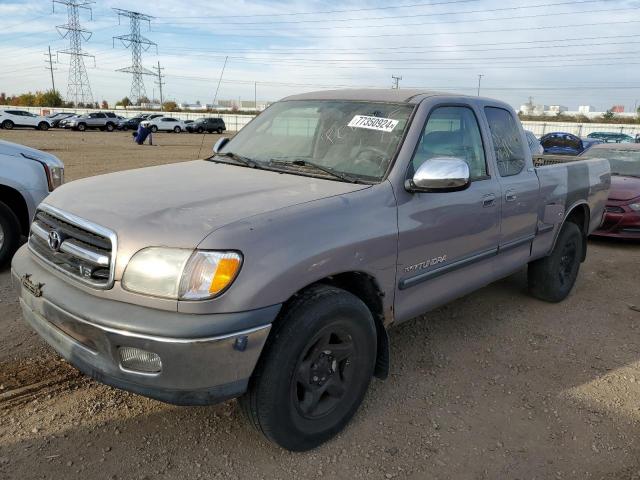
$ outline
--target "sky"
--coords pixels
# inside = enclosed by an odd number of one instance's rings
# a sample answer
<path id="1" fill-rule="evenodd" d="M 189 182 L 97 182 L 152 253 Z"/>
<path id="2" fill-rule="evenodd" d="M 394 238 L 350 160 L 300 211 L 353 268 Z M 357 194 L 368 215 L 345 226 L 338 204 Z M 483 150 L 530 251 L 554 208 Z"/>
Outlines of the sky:
<path id="1" fill-rule="evenodd" d="M 362 87 L 392 88 L 392 75 L 400 76 L 399 88 L 420 88 L 477 95 L 478 78 L 481 74 L 481 94 L 508 102 L 517 108 L 533 97 L 534 104 L 561 104 L 575 111 L 579 105 L 592 105 L 600 112 L 620 103 L 629 111 L 640 104 L 640 0 L 532 0 L 528 1 L 466 0 L 409 0 L 389 2 L 375 0 L 317 1 L 263 1 L 157 0 L 145 3 L 120 0 L 98 0 L 79 12 L 82 28 L 93 33 L 81 46 L 91 57 L 84 57 L 94 100 L 114 102 L 130 93 L 132 75 L 115 71 L 131 65 L 131 51 L 112 37 L 129 33 L 128 19 L 119 19 L 113 8 L 132 9 L 154 17 L 141 25 L 141 35 L 158 45 L 143 53 L 142 64 L 149 69 L 160 63 L 165 75 L 164 97 L 180 103 L 212 103 L 227 58 L 217 99 L 274 101 L 290 94 L 323 89 Z M 45 53 L 49 45 L 54 55 L 56 88 L 66 95 L 70 57 L 57 53 L 68 47 L 68 39 L 62 38 L 55 26 L 67 23 L 66 6 L 47 0 L 0 0 L 0 91 L 9 94 L 51 89 L 51 76 L 45 65 Z M 147 96 L 160 96 L 153 77 L 146 76 L 145 83 Z"/>

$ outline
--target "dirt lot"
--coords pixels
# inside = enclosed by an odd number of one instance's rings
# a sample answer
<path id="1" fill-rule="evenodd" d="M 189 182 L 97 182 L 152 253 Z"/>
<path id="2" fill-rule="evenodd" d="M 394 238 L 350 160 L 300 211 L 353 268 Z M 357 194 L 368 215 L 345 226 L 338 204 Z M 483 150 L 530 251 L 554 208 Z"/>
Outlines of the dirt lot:
<path id="1" fill-rule="evenodd" d="M 562 304 L 547 304 L 528 297 L 522 272 L 392 330 L 392 372 L 387 382 L 374 381 L 358 416 L 338 438 L 313 452 L 293 455 L 267 443 L 246 424 L 235 402 L 207 408 L 174 407 L 106 387 L 84 377 L 63 362 L 23 324 L 6 269 L 0 275 L 0 479 L 53 478 L 57 479 L 230 478 L 352 478 L 523 479 L 573 478 L 640 479 L 640 244 L 592 241 L 574 293 Z M 0 131 L 0 137 L 54 152 L 67 163 L 69 180 L 103 172 L 196 158 L 203 137 L 196 135 L 157 135 L 158 147 L 136 147 L 127 134 Z M 203 151 L 210 151 L 216 135 L 205 138 Z"/>

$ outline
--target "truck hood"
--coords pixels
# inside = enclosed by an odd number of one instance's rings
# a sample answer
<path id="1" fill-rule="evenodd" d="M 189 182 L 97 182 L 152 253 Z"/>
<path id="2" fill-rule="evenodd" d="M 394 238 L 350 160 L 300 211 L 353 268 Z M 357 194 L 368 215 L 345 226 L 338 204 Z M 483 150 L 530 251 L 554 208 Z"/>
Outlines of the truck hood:
<path id="1" fill-rule="evenodd" d="M 54 191 L 46 200 L 47 204 L 115 231 L 118 237 L 119 253 L 129 254 L 148 246 L 162 246 L 194 248 L 211 232 L 230 223 L 278 209 L 362 189 L 369 186 L 294 175 L 198 160 L 194 161 L 140 169 L 92 177 L 67 184 Z"/>
<path id="2" fill-rule="evenodd" d="M 611 177 L 611 184 L 609 196 L 610 200 L 622 201 L 631 200 L 640 196 L 640 178 L 631 176 L 613 175 Z"/>

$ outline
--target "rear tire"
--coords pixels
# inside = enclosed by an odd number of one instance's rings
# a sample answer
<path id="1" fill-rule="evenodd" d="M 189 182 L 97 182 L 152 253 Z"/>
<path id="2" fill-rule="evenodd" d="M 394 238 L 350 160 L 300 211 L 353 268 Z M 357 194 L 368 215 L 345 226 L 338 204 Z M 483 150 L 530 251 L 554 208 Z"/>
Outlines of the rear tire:
<path id="1" fill-rule="evenodd" d="M 9 262 L 19 245 L 21 234 L 21 230 L 19 220 L 11 209 L 1 201 L 0 204 L 0 268 Z"/>
<path id="2" fill-rule="evenodd" d="M 49 124 L 46 122 L 40 122 L 37 128 L 42 131 L 47 131 L 49 128 Z"/>
<path id="3" fill-rule="evenodd" d="M 77 130 L 83 132 L 87 129 L 86 124 L 82 123 L 81 123 L 77 125 Z"/>
<path id="4" fill-rule="evenodd" d="M 13 129 L 14 127 L 14 122 L 10 120 L 6 120 L 2 122 L 2 128 L 9 130 Z"/>
<path id="5" fill-rule="evenodd" d="M 251 424 L 268 439 L 290 451 L 303 451 L 311 449 L 330 439 L 342 430 L 351 419 L 362 402 L 373 374 L 376 357 L 376 330 L 371 312 L 359 298 L 341 289 L 320 285 L 311 288 L 295 297 L 275 324 L 257 367 L 250 381 L 247 393 L 239 401 Z"/>
<path id="6" fill-rule="evenodd" d="M 222 129 L 218 129 L 217 132 L 218 134 L 222 134 L 223 132 L 223 130 Z"/>
<path id="7" fill-rule="evenodd" d="M 560 231 L 553 250 L 549 256 L 530 263 L 528 267 L 528 284 L 530 293 L 536 298 L 550 302 L 558 302 L 563 300 L 569 295 L 576 281 L 583 255 L 583 237 L 582 232 L 576 224 L 571 222 L 566 222 Z"/>
<path id="8" fill-rule="evenodd" d="M 204 133 L 204 129 L 202 127 L 198 127 L 197 132 L 199 134 L 200 134 Z"/>

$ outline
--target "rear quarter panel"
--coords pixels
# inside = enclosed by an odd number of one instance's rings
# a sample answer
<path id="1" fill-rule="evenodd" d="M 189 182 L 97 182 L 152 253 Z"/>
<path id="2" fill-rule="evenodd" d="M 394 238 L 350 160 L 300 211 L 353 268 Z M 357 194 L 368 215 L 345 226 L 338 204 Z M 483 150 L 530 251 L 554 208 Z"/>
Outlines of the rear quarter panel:
<path id="1" fill-rule="evenodd" d="M 533 244 L 532 255 L 534 259 L 547 255 L 552 248 L 563 222 L 578 205 L 585 205 L 589 208 L 588 234 L 598 228 L 602 220 L 611 181 L 609 161 L 601 159 L 588 159 L 555 164 L 535 168 L 540 181 L 540 203 L 538 233 Z"/>

